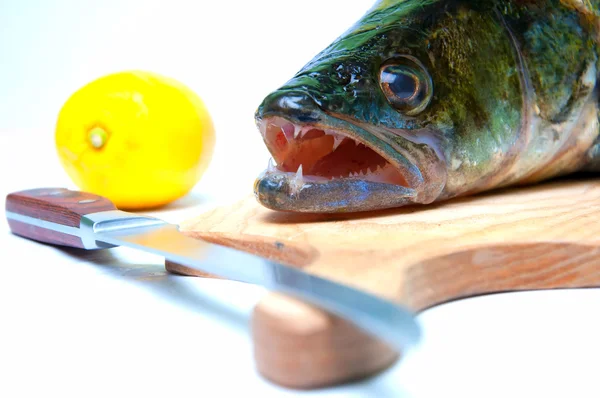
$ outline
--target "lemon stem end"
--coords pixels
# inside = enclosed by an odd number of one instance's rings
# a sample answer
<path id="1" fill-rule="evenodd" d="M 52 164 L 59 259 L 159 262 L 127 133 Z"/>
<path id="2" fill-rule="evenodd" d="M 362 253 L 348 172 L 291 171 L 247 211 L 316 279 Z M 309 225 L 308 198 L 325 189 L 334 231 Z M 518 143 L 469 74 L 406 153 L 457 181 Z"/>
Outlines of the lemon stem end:
<path id="1" fill-rule="evenodd" d="M 95 149 L 99 149 L 103 147 L 106 143 L 108 136 L 108 135 L 105 130 L 99 127 L 95 127 L 89 131 L 88 138 L 89 142 Z"/>

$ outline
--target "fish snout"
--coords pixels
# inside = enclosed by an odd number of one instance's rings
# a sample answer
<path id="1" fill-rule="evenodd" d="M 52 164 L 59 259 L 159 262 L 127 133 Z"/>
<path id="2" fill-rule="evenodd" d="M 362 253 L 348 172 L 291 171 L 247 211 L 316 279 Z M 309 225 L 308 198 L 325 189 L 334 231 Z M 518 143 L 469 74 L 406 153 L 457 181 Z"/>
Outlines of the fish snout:
<path id="1" fill-rule="evenodd" d="M 265 98 L 259 106 L 256 112 L 255 117 L 256 121 L 260 121 L 265 118 L 276 116 L 283 117 L 293 122 L 300 123 L 316 123 L 320 121 L 321 117 L 321 111 L 317 102 L 310 94 L 302 90 L 280 90 L 272 93 Z"/>

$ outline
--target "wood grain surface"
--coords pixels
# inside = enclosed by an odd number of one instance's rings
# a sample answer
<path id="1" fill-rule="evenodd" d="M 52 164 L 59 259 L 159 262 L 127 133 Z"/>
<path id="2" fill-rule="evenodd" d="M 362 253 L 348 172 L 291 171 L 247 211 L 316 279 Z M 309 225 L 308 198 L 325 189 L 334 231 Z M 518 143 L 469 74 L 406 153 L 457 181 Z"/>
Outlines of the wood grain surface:
<path id="1" fill-rule="evenodd" d="M 251 195 L 232 206 L 216 209 L 182 224 L 182 230 L 189 235 L 270 257 L 290 265 L 302 267 L 308 272 L 369 291 L 407 306 L 416 313 L 448 301 L 489 293 L 524 290 L 600 287 L 600 181 L 579 179 L 557 181 L 536 186 L 495 192 L 425 207 L 414 207 L 368 214 L 313 215 L 275 212 L 262 207 Z M 401 354 L 361 333 L 345 321 L 288 297 L 270 293 L 255 308 L 252 325 L 256 365 L 263 376 L 283 386 L 306 389 L 341 383 L 373 375 L 393 363 Z M 181 274 L 203 276 L 177 264 L 167 263 L 167 269 Z"/>

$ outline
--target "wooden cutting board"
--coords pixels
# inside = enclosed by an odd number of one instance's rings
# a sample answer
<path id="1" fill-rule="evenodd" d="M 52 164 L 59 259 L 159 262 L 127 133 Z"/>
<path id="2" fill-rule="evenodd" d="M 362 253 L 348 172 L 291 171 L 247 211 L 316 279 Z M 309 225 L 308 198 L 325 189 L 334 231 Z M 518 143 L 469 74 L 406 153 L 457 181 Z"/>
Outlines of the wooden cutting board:
<path id="1" fill-rule="evenodd" d="M 600 182 L 593 180 L 562 180 L 533 187 L 515 189 L 451 201 L 443 204 L 364 214 L 311 215 L 274 212 L 263 207 L 251 195 L 231 206 L 216 209 L 182 224 L 182 229 L 188 235 L 266 256 L 309 272 L 372 292 L 407 306 L 416 313 L 444 302 L 486 293 L 525 290 L 595 287 L 600 285 Z M 383 344 L 365 335 L 348 323 L 309 305 L 277 294 L 270 294 L 255 307 L 252 324 L 255 360 L 259 372 L 271 381 L 287 387 L 307 389 L 342 383 L 373 375 L 394 363 L 401 356 Z M 168 270 L 179 274 L 210 277 L 173 263 L 166 263 Z"/>

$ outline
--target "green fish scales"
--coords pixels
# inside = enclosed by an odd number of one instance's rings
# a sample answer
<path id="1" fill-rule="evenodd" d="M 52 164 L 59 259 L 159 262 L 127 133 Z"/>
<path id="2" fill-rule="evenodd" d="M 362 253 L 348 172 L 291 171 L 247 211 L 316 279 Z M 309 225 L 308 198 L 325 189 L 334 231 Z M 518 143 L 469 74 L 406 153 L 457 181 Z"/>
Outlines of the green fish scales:
<path id="1" fill-rule="evenodd" d="M 380 0 L 365 15 L 260 104 L 255 115 L 257 126 L 271 155 L 268 168 L 256 179 L 254 190 L 259 202 L 269 208 L 282 211 L 327 213 L 365 211 L 436 202 L 504 187 L 530 184 L 578 172 L 600 171 L 600 146 L 598 116 L 598 51 L 600 0 L 512 0 L 455 1 L 431 0 Z"/>

